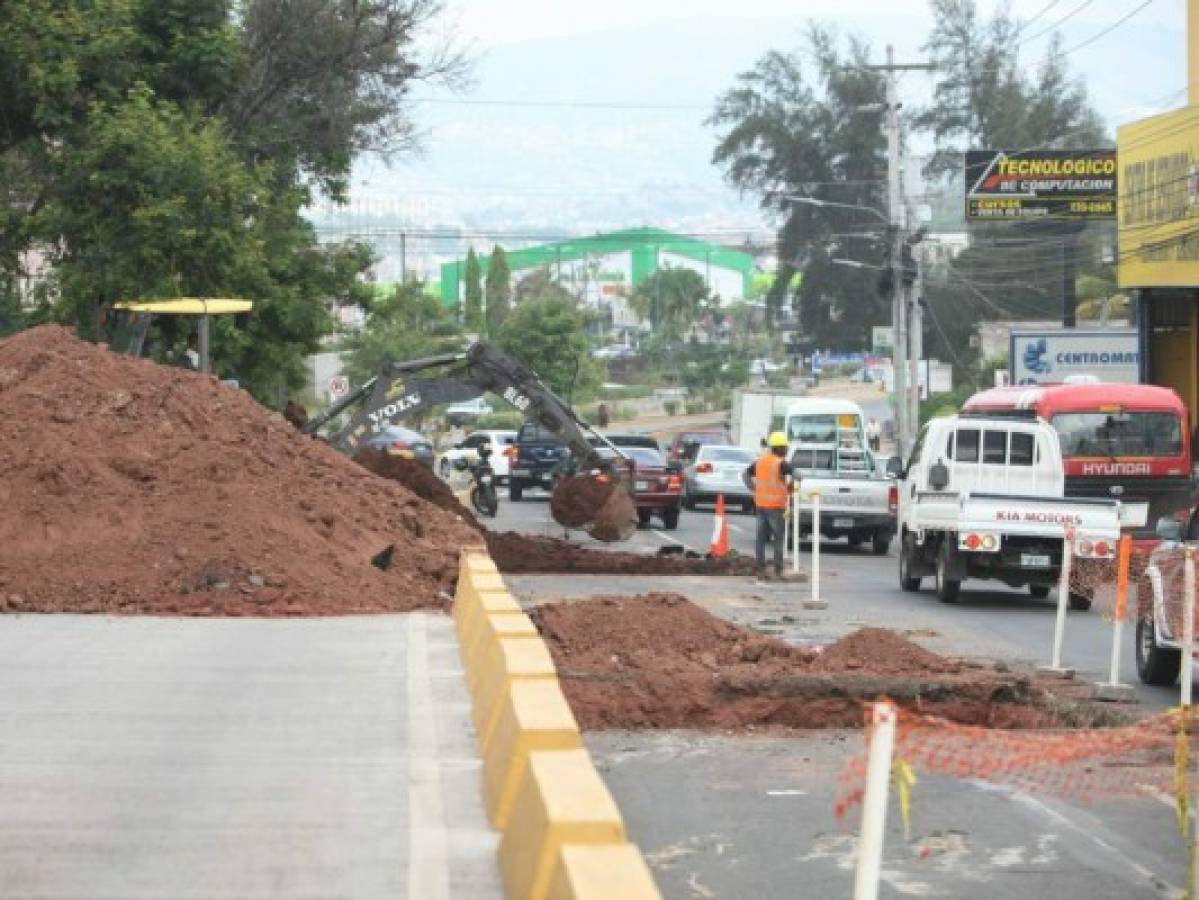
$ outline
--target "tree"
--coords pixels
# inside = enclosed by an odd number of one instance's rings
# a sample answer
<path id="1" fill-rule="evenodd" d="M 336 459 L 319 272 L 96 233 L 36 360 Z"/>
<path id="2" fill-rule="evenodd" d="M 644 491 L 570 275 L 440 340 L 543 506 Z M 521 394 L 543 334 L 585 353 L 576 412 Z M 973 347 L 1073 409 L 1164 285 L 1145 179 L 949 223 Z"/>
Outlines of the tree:
<path id="1" fill-rule="evenodd" d="M 422 282 L 410 282 L 397 286 L 391 297 L 372 303 L 365 327 L 347 338 L 341 347 L 348 352 L 345 369 L 354 384 L 360 383 L 378 373 L 382 365 L 388 362 L 409 360 L 452 351 L 462 347 L 462 337 L 455 318 L 439 299 L 429 293 Z"/>
<path id="2" fill-rule="evenodd" d="M 604 378 L 604 367 L 591 356 L 588 342 L 584 333 L 587 318 L 578 307 L 577 301 L 560 287 L 519 303 L 504 323 L 495 339 L 504 350 L 530 368 L 560 397 L 578 400 L 591 396 Z"/>
<path id="3" fill-rule="evenodd" d="M 642 319 L 648 321 L 656 335 L 665 341 L 679 341 L 711 308 L 712 298 L 703 277 L 688 268 L 664 268 L 656 271 L 640 283 L 629 298 L 630 306 Z"/>
<path id="4" fill-rule="evenodd" d="M 850 39 L 843 53 L 833 32 L 810 24 L 803 47 L 790 52 L 769 52 L 720 99 L 708 122 L 721 132 L 712 158 L 733 186 L 758 198 L 760 206 L 779 224 L 779 269 L 766 298 L 770 317 L 776 316 L 788 297 L 797 309 L 808 336 L 831 346 L 864 346 L 872 326 L 889 320 L 889 303 L 827 261 L 847 256 L 869 265 L 881 265 L 880 224 L 875 213 L 833 206 L 820 208 L 790 200 L 792 195 L 876 209 L 882 208 L 885 179 L 884 141 L 880 127 L 885 88 L 879 75 L 862 67 L 869 62 L 870 46 L 858 39 Z M 802 268 L 805 276 L 796 290 L 792 277 Z M 815 258 L 828 264 L 811 265 Z"/>
<path id="5" fill-rule="evenodd" d="M 976 0 L 929 0 L 936 24 L 924 46 L 937 70 L 933 103 L 914 117 L 914 127 L 931 132 L 938 148 L 927 169 L 935 174 L 960 172 L 964 148 L 1006 149 L 1108 146 L 1111 140 L 1105 135 L 1101 117 L 1090 105 L 1084 84 L 1069 75 L 1060 35 L 1054 34 L 1038 69 L 1029 68 L 1019 57 L 1023 30 L 1003 5 L 987 21 L 979 18 Z"/>
<path id="6" fill-rule="evenodd" d="M 493 336 L 498 334 L 511 309 L 512 290 L 511 285 L 511 274 L 503 247 L 496 245 L 490 258 L 485 286 L 486 300 L 486 320 L 487 334 Z"/>
<path id="7" fill-rule="evenodd" d="M 483 295 L 481 281 L 481 270 L 475 250 L 471 247 L 466 258 L 464 278 L 465 282 L 464 319 L 464 327 L 467 332 L 480 334 L 484 331 L 483 310 Z"/>

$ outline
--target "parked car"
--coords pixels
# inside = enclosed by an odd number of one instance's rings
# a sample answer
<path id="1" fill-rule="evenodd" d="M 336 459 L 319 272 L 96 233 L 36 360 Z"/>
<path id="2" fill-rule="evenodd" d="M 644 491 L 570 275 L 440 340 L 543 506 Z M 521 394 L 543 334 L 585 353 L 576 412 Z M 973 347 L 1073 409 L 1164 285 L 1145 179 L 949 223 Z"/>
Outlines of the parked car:
<path id="1" fill-rule="evenodd" d="M 654 514 L 660 517 L 666 530 L 677 529 L 681 509 L 682 489 L 682 474 L 677 467 L 668 464 L 659 450 L 641 446 L 621 447 L 622 452 L 633 462 L 634 498 L 639 521 L 642 526 L 648 526 Z"/>
<path id="2" fill-rule="evenodd" d="M 484 416 L 491 415 L 495 409 L 481 397 L 474 399 L 449 405 L 446 409 L 446 417 L 450 422 L 455 424 L 463 422 L 476 420 Z"/>
<path id="3" fill-rule="evenodd" d="M 477 458 L 478 447 L 484 443 L 490 443 L 493 451 L 490 460 L 497 483 L 502 484 L 507 482 L 510 469 L 510 450 L 514 444 L 517 432 L 509 430 L 484 430 L 472 432 L 443 455 L 439 463 L 438 470 L 442 477 L 448 479 L 455 463 L 459 459 L 473 460 Z"/>
<path id="4" fill-rule="evenodd" d="M 432 443 L 423 435 L 411 429 L 389 424 L 365 440 L 365 446 L 387 450 L 391 454 L 413 459 L 433 468 L 435 455 Z"/>
<path id="5" fill-rule="evenodd" d="M 618 434 L 605 434 L 604 437 L 613 445 L 620 448 L 633 447 L 639 447 L 656 450 L 661 453 L 661 445 L 652 435 L 642 434 L 616 433 Z"/>
<path id="6" fill-rule="evenodd" d="M 675 434 L 667 452 L 667 459 L 672 462 L 678 462 L 685 465 L 694 460 L 699 448 L 706 445 L 725 445 L 729 443 L 727 432 L 722 430 L 713 430 L 682 431 Z"/>
<path id="7" fill-rule="evenodd" d="M 569 456 L 568 450 L 553 433 L 534 421 L 526 421 L 518 431 L 510 453 L 509 496 L 513 502 L 519 502 L 527 488 L 536 487 L 551 489 L 560 463 Z"/>
<path id="8" fill-rule="evenodd" d="M 685 470 L 683 506 L 691 511 L 700 503 L 714 502 L 722 494 L 728 504 L 741 506 L 746 513 L 754 510 L 753 492 L 744 482 L 744 472 L 755 460 L 757 456 L 754 451 L 741 447 L 726 445 L 706 445 L 699 448 L 696 458 Z"/>

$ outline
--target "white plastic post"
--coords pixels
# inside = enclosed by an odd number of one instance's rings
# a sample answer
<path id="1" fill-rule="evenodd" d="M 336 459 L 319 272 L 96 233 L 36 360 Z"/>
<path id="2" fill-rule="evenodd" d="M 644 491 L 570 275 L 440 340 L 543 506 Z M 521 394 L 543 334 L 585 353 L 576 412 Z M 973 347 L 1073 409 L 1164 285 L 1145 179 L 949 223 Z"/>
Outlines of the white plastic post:
<path id="1" fill-rule="evenodd" d="M 1129 573 L 1131 561 L 1131 537 L 1126 534 L 1121 537 L 1118 545 L 1116 601 L 1114 612 L 1113 644 L 1111 649 L 1110 668 L 1108 686 L 1114 688 L 1120 686 L 1120 663 L 1123 621 L 1127 611 L 1127 597 L 1129 582 Z"/>
<path id="2" fill-rule="evenodd" d="M 861 827 L 855 875 L 853 900 L 874 900 L 878 897 L 885 823 L 897 719 L 895 706 L 886 700 L 873 704 L 872 719 Z"/>
<path id="3" fill-rule="evenodd" d="M 1068 606 L 1074 536 L 1074 529 L 1067 529 L 1064 537 L 1057 612 L 1056 616 L 1050 669 L 1056 671 L 1062 671 L 1061 660 L 1065 624 Z"/>
<path id="4" fill-rule="evenodd" d="M 800 571 L 800 552 L 799 529 L 801 506 L 801 494 L 797 488 L 792 495 L 792 513 L 791 517 L 792 531 L 792 567 L 793 575 L 798 575 Z"/>
<path id="5" fill-rule="evenodd" d="M 811 543 L 811 556 L 812 560 L 810 577 L 811 581 L 811 604 L 818 607 L 821 603 L 819 587 L 820 577 L 820 491 L 813 491 L 811 495 L 812 501 L 812 520 L 810 537 Z"/>
<path id="6" fill-rule="evenodd" d="M 1181 682 L 1181 706 L 1190 707 L 1192 700 L 1194 625 L 1196 595 L 1194 550 L 1188 547 L 1185 552 L 1184 575 L 1184 597 Z"/>

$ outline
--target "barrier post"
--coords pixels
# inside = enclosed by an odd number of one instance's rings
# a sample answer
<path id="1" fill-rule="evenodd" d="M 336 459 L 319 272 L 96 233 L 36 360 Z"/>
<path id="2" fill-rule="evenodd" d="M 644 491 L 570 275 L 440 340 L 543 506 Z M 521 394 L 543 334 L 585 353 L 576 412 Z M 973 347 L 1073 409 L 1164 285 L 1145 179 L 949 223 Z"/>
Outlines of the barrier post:
<path id="1" fill-rule="evenodd" d="M 1073 546 L 1075 535 L 1073 528 L 1067 528 L 1064 535 L 1057 610 L 1055 622 L 1051 662 L 1049 667 L 1040 667 L 1041 671 L 1068 676 L 1073 675 L 1072 670 L 1063 669 L 1061 665 L 1062 648 L 1066 618 L 1069 601 Z"/>
<path id="2" fill-rule="evenodd" d="M 872 704 L 872 719 L 861 827 L 855 873 L 854 900 L 877 900 L 879 888 L 885 823 L 897 719 L 896 707 L 886 700 Z"/>
<path id="3" fill-rule="evenodd" d="M 1127 602 L 1131 557 L 1131 536 L 1126 534 L 1120 538 L 1118 545 L 1116 596 L 1114 612 L 1113 634 L 1110 660 L 1109 681 L 1098 685 L 1097 698 L 1105 700 L 1132 700 L 1135 695 L 1133 687 L 1120 683 L 1120 662 L 1122 642 L 1123 623 L 1127 612 Z"/>
<path id="4" fill-rule="evenodd" d="M 800 554 L 799 527 L 801 508 L 801 495 L 797 486 L 792 493 L 792 513 L 791 517 L 792 537 L 792 575 L 798 575 L 800 571 Z"/>
<path id="5" fill-rule="evenodd" d="M 1184 591 L 1183 630 L 1181 669 L 1181 704 L 1187 714 L 1192 701 L 1194 623 L 1196 596 L 1194 548 L 1187 547 L 1185 551 L 1184 576 Z"/>
<path id="6" fill-rule="evenodd" d="M 820 597 L 820 518 L 821 496 L 819 492 L 814 490 L 811 494 L 812 508 L 812 517 L 810 537 L 811 547 L 811 569 L 810 573 L 811 589 L 811 598 L 803 603 L 805 609 L 827 609 L 827 602 Z"/>

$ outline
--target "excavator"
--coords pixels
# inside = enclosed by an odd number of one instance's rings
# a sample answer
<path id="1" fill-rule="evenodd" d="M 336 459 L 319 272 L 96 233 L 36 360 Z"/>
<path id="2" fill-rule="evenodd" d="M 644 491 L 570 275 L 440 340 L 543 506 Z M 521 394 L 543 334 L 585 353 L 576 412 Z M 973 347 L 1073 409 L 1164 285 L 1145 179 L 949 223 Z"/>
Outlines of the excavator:
<path id="1" fill-rule="evenodd" d="M 552 392 L 536 374 L 494 346 L 482 341 L 471 344 L 465 351 L 403 362 L 389 362 L 374 376 L 319 415 L 300 424 L 301 432 L 313 435 L 351 409 L 348 422 L 328 438 L 334 447 L 352 455 L 371 434 L 434 406 L 470 400 L 487 392 L 495 393 L 522 414 L 553 433 L 567 448 L 571 456 L 568 473 L 558 480 L 551 503 L 551 512 L 557 522 L 567 528 L 579 528 L 601 541 L 627 540 L 637 528 L 637 516 L 632 493 L 631 463 L 621 451 L 575 415 L 571 407 Z"/>

